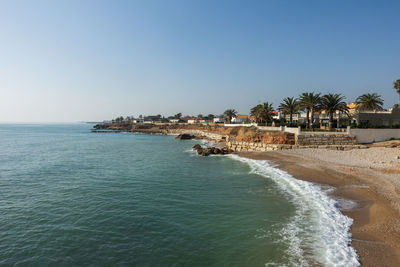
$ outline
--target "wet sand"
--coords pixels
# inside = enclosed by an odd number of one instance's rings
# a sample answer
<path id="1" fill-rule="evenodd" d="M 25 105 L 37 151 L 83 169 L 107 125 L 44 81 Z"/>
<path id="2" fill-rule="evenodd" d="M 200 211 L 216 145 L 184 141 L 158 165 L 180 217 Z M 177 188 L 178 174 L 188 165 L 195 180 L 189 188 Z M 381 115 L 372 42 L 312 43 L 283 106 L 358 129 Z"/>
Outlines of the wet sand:
<path id="1" fill-rule="evenodd" d="M 340 208 L 344 214 L 354 219 L 351 231 L 353 239 L 352 246 L 357 250 L 362 266 L 400 266 L 400 158 L 400 148 L 380 148 L 345 151 L 333 151 L 321 149 L 304 149 L 266 152 L 240 152 L 239 156 L 260 160 L 267 160 L 281 169 L 286 171 L 296 178 L 323 185 L 328 185 L 337 189 L 330 195 L 338 199 L 343 198 L 355 201 L 358 205 L 351 209 Z"/>

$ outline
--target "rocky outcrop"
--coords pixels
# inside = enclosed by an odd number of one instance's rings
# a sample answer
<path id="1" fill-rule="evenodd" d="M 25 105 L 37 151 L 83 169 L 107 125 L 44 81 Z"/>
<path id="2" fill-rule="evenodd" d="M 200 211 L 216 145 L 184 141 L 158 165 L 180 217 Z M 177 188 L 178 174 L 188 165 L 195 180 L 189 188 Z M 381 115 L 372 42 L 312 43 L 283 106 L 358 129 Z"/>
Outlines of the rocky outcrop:
<path id="1" fill-rule="evenodd" d="M 188 134 L 184 133 L 185 134 L 179 134 L 176 138 L 176 139 L 181 140 L 190 140 L 195 138 L 195 136 L 193 135 Z"/>
<path id="2" fill-rule="evenodd" d="M 285 132 L 275 131 L 267 131 L 259 130 L 254 127 L 245 128 L 247 127 L 241 127 L 238 131 L 234 140 L 234 141 L 241 142 L 261 143 L 266 144 L 282 144 L 295 145 L 295 139 L 294 134 Z"/>
<path id="3" fill-rule="evenodd" d="M 193 150 L 197 151 L 198 155 L 202 156 L 217 155 L 223 155 L 228 154 L 233 152 L 233 151 L 227 148 L 209 147 L 202 147 L 201 145 L 197 144 L 192 147 L 193 149 Z"/>

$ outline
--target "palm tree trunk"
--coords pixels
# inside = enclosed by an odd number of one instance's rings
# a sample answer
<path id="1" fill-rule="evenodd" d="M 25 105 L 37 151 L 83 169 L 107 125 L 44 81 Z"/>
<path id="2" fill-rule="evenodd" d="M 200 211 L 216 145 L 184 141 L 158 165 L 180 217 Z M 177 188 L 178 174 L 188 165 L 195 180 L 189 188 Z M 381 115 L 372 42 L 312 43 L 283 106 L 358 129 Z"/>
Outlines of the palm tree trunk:
<path id="1" fill-rule="evenodd" d="M 310 111 L 311 110 L 307 109 L 307 116 L 306 114 L 307 118 L 306 121 L 307 119 L 306 124 L 307 128 L 310 128 L 310 122 L 309 117 Z"/>
<path id="2" fill-rule="evenodd" d="M 292 124 L 293 115 L 294 114 L 290 113 L 290 124 Z"/>
<path id="3" fill-rule="evenodd" d="M 333 115 L 333 113 L 331 112 L 329 113 L 329 117 L 328 130 L 331 131 L 332 129 Z"/>
<path id="4" fill-rule="evenodd" d="M 310 109 L 311 117 L 310 124 L 310 128 L 313 129 L 314 114 L 314 112 L 313 108 Z"/>

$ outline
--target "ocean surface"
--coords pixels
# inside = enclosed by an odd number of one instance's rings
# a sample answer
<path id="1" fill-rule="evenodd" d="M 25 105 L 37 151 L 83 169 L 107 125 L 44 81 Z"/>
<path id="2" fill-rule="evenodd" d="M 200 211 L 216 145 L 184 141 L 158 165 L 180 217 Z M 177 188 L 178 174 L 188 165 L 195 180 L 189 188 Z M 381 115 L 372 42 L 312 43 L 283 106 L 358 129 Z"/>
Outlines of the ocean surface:
<path id="1" fill-rule="evenodd" d="M 334 200 L 328 198 L 326 192 L 317 186 L 298 180 L 265 162 L 230 156 L 199 157 L 190 149 L 197 141 L 176 141 L 173 136 L 166 136 L 120 133 L 90 133 L 91 124 L 0 124 L 0 265 L 35 266 L 272 266 L 359 266 L 356 252 L 349 245 L 351 238 L 349 231 L 352 221 L 340 213 Z"/>

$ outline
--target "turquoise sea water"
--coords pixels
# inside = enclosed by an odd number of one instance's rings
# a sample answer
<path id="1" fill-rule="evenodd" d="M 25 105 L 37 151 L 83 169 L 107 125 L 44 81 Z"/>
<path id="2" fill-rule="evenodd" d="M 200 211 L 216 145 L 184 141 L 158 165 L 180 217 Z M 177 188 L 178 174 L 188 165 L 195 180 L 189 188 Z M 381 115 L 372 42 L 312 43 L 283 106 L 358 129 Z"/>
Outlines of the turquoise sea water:
<path id="1" fill-rule="evenodd" d="M 308 184 L 299 184 L 291 178 L 262 162 L 248 161 L 229 156 L 200 157 L 191 151 L 191 146 L 199 141 L 179 141 L 170 136 L 165 136 L 119 133 L 90 133 L 91 124 L 49 124 L 45 125 L 1 124 L 0 132 L 0 265 L 41 266 L 89 266 L 218 266 L 313 265 L 317 264 L 328 265 L 332 263 L 331 251 L 338 251 L 339 263 L 357 264 L 355 253 L 348 245 L 348 223 L 338 211 L 329 209 L 325 219 L 324 207 L 315 207 L 315 199 L 308 197 L 315 191 L 324 199 L 326 195 Z M 344 236 L 333 249 L 323 240 L 322 231 L 329 235 L 340 234 Z M 332 218 L 343 224 L 343 229 L 325 229 L 324 221 Z M 327 198 L 327 205 L 336 205 Z M 312 192 L 303 191 L 309 187 Z"/>

